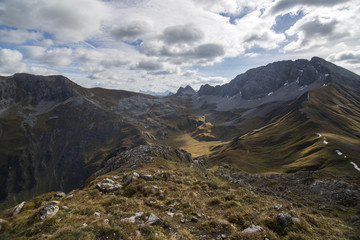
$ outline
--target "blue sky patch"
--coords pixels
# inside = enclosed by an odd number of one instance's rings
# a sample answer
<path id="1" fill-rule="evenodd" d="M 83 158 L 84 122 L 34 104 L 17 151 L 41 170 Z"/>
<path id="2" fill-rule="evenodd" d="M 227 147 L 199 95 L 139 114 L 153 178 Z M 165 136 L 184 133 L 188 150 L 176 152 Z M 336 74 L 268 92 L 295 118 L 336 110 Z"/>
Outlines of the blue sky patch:
<path id="1" fill-rule="evenodd" d="M 288 13 L 284 15 L 280 15 L 276 17 L 276 24 L 272 26 L 272 28 L 275 32 L 280 33 L 284 32 L 290 28 L 299 20 L 303 17 L 304 17 L 304 15 L 303 11 L 298 11 L 295 15 L 291 13 Z"/>

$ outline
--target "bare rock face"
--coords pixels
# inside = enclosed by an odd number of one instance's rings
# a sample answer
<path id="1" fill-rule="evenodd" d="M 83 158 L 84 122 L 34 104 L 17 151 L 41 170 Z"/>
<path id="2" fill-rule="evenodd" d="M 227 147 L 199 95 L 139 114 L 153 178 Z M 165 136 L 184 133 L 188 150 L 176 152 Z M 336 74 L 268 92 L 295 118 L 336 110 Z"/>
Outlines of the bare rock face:
<path id="1" fill-rule="evenodd" d="M 226 96 L 231 97 L 240 94 L 243 99 L 250 100 L 264 97 L 284 86 L 291 84 L 295 84 L 299 86 L 308 86 L 318 80 L 323 80 L 323 84 L 327 84 L 331 82 L 336 82 L 348 85 L 356 89 L 360 90 L 360 78 L 355 74 L 322 59 L 314 56 L 310 61 L 302 59 L 294 61 L 283 61 L 271 63 L 267 65 L 249 70 L 243 74 L 239 75 L 229 83 L 221 86 L 213 87 L 209 85 L 202 86 L 198 92 L 199 95 L 209 95 L 225 97 Z"/>
<path id="2" fill-rule="evenodd" d="M 40 220 L 44 220 L 44 219 L 53 217 L 58 211 L 59 209 L 59 207 L 55 205 L 48 205 L 44 207 L 40 210 L 39 214 L 40 216 Z"/>
<path id="3" fill-rule="evenodd" d="M 180 87 L 175 95 L 175 96 L 186 97 L 190 97 L 196 94 L 196 92 L 191 86 L 187 85 L 185 88 L 181 87 Z"/>
<path id="4" fill-rule="evenodd" d="M 39 76 L 27 74 L 16 74 L 10 77 L 0 77 L 0 146 L 0 170 L 1 174 L 0 179 L 0 208 L 4 208 L 14 204 L 12 199 L 26 200 L 31 196 L 35 196 L 46 192 L 62 190 L 66 192 L 79 187 L 92 174 L 97 170 L 97 164 L 89 166 L 85 162 L 91 162 L 92 158 L 102 159 L 106 155 L 100 149 L 104 147 L 115 148 L 122 147 L 125 138 L 131 137 L 131 141 L 126 141 L 135 144 L 145 144 L 144 138 L 139 130 L 124 120 L 115 110 L 111 110 L 120 99 L 139 95 L 131 92 L 100 89 L 84 89 L 63 76 Z M 148 98 L 150 103 L 153 97 L 141 95 L 140 99 L 135 99 L 125 105 L 130 109 L 135 109 L 132 105 Z"/>

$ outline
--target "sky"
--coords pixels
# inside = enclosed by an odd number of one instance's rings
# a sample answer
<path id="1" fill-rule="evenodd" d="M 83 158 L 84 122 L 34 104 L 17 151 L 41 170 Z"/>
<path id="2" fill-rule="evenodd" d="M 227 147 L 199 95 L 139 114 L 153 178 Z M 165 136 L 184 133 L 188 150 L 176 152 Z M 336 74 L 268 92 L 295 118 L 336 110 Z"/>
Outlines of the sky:
<path id="1" fill-rule="evenodd" d="M 255 1 L 233 0 L 0 0 L 0 75 L 11 75 L 18 72 L 46 75 L 62 74 L 84 87 L 99 87 L 137 91 L 141 90 L 159 92 L 168 90 L 175 91 L 181 86 L 191 85 L 195 90 L 204 84 L 220 85 L 228 82 L 238 75 L 251 68 L 282 60 L 309 59 L 315 55 L 360 74 L 360 0 L 259 0 Z"/>

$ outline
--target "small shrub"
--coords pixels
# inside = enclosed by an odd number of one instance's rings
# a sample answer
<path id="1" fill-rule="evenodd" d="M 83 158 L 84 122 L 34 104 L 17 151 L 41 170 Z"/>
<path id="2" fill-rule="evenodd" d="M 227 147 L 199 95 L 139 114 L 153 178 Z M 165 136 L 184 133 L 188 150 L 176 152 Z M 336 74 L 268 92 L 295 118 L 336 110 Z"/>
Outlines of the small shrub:
<path id="1" fill-rule="evenodd" d="M 207 203 L 211 206 L 216 206 L 221 204 L 222 203 L 220 199 L 218 198 L 214 198 Z"/>
<path id="2" fill-rule="evenodd" d="M 234 229 L 233 228 L 230 224 L 229 222 L 219 219 L 221 220 L 208 220 L 201 224 L 199 228 L 203 231 L 205 232 L 216 233 L 229 233 L 233 232 Z"/>
<path id="3" fill-rule="evenodd" d="M 61 240 L 64 239 L 71 240 L 86 239 L 90 239 L 90 237 L 88 238 L 86 237 L 86 233 L 84 233 L 79 230 L 78 230 L 71 228 L 62 228 L 64 229 L 60 229 L 58 232 L 52 239 L 57 239 Z"/>
<path id="4" fill-rule="evenodd" d="M 54 217 L 46 219 L 41 223 L 43 224 L 38 225 L 40 231 L 41 228 L 41 232 L 50 233 L 54 232 L 58 229 L 60 225 L 57 217 L 55 215 Z"/>
<path id="5" fill-rule="evenodd" d="M 234 201 L 231 201 L 227 202 L 223 205 L 225 209 L 226 208 L 230 208 L 237 207 L 240 205 L 236 202 Z"/>
<path id="6" fill-rule="evenodd" d="M 242 215 L 238 214 L 234 214 L 230 215 L 227 219 L 229 222 L 237 225 L 241 227 L 242 228 L 246 227 L 245 226 L 245 220 Z"/>
<path id="7" fill-rule="evenodd" d="M 226 201 L 230 201 L 235 199 L 235 195 L 231 194 L 231 195 L 224 196 L 226 197 L 224 198 Z"/>
<path id="8" fill-rule="evenodd" d="M 267 227 L 276 233 L 280 236 L 285 236 L 287 233 L 286 228 L 280 224 L 280 222 L 275 218 L 273 219 L 266 219 L 264 222 Z"/>
<path id="9" fill-rule="evenodd" d="M 239 232 L 232 234 L 230 237 L 231 240 L 246 240 L 261 239 L 265 239 L 266 237 L 265 233 L 260 232 L 258 233 L 254 233 L 248 234 L 250 233 L 244 233 Z M 272 239 L 274 238 L 269 238 Z"/>
<path id="10" fill-rule="evenodd" d="M 214 190 L 217 190 L 218 189 L 218 185 L 214 182 L 207 182 L 208 187 Z"/>
<path id="11" fill-rule="evenodd" d="M 101 197 L 101 195 L 98 189 L 91 189 L 93 190 L 88 191 L 88 195 L 93 199 L 97 199 L 97 198 Z"/>
<path id="12" fill-rule="evenodd" d="M 137 186 L 132 185 L 128 185 L 124 190 L 123 194 L 124 196 L 129 198 L 134 196 L 138 190 Z"/>

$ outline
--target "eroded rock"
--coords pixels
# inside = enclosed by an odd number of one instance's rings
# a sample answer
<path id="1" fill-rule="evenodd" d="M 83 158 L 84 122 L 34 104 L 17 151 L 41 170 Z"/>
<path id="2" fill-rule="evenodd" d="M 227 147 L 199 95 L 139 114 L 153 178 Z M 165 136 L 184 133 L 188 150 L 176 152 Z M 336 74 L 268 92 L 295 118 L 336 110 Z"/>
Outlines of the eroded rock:
<path id="1" fill-rule="evenodd" d="M 48 205 L 44 207 L 40 210 L 39 214 L 40 216 L 40 220 L 44 220 L 44 219 L 53 217 L 57 212 L 58 212 L 59 208 L 60 207 L 52 205 Z"/>
<path id="2" fill-rule="evenodd" d="M 159 224 L 161 221 L 157 216 L 152 213 L 149 215 L 148 221 L 147 219 L 146 224 L 153 225 Z"/>
<path id="3" fill-rule="evenodd" d="M 127 218 L 122 219 L 121 221 L 133 223 L 135 223 L 137 218 L 138 218 L 142 217 L 144 213 L 142 212 L 137 212 L 139 213 L 135 213 L 135 215 Z"/>
<path id="4" fill-rule="evenodd" d="M 108 178 L 107 178 L 103 180 L 96 185 L 99 190 L 103 193 L 107 193 L 114 192 L 122 188 L 122 184 L 121 186 L 119 183 Z"/>
<path id="5" fill-rule="evenodd" d="M 251 233 L 249 234 L 253 233 L 262 232 L 263 230 L 263 228 L 259 226 L 255 225 L 252 224 L 252 225 L 242 231 L 242 233 Z"/>
<path id="6" fill-rule="evenodd" d="M 129 183 L 133 182 L 133 181 L 138 179 L 140 176 L 138 173 L 135 172 L 133 173 L 127 177 L 126 182 Z"/>
<path id="7" fill-rule="evenodd" d="M 14 216 L 20 213 L 24 206 L 25 202 L 24 200 L 23 202 L 17 205 L 10 211 L 9 216 Z"/>
<path id="8" fill-rule="evenodd" d="M 60 193 L 57 193 L 53 196 L 56 198 L 61 198 L 66 196 L 67 195 L 63 192 L 58 192 Z"/>

